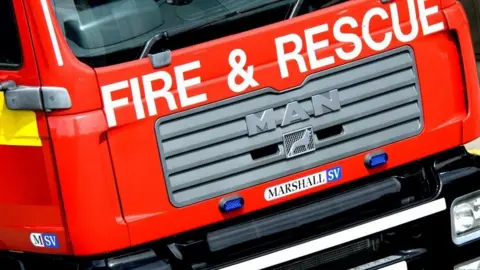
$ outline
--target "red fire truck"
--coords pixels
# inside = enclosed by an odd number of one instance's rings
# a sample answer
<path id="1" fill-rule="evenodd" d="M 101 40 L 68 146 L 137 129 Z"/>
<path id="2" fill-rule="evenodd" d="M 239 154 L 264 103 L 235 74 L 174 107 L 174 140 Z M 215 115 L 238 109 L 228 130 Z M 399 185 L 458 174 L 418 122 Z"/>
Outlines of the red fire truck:
<path id="1" fill-rule="evenodd" d="M 472 37 L 464 7 L 455 0 L 12 0 L 2 0 L 0 10 L 0 269 L 133 269 L 479 269 L 480 205 L 480 163 L 477 157 L 468 153 L 463 146 L 480 136 L 480 96 Z"/>

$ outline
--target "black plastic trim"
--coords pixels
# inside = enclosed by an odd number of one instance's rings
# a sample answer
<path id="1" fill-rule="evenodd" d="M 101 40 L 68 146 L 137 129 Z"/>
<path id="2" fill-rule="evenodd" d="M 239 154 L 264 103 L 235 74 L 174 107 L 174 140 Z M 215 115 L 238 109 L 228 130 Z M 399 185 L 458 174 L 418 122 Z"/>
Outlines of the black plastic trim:
<path id="1" fill-rule="evenodd" d="M 352 191 L 343 193 L 331 198 L 277 214 L 211 232 L 207 233 L 207 241 L 211 251 L 219 251 L 238 244 L 287 230 L 306 224 L 320 220 L 334 215 L 379 199 L 384 196 L 400 192 L 401 188 L 401 184 L 398 179 L 393 177 L 378 183 L 369 185 Z"/>
<path id="2" fill-rule="evenodd" d="M 114 258 L 111 258 L 107 260 L 108 269 L 115 270 L 121 270 L 127 268 L 132 268 L 136 266 L 141 266 L 157 261 L 156 253 L 152 249 L 143 251 Z"/>

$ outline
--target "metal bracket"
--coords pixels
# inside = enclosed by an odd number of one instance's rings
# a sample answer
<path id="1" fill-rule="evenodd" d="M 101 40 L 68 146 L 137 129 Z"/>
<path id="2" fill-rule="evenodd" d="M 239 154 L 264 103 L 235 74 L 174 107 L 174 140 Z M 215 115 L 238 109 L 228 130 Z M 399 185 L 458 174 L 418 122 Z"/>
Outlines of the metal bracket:
<path id="1" fill-rule="evenodd" d="M 4 92 L 6 107 L 11 110 L 20 110 L 43 111 L 49 112 L 53 110 L 64 109 L 70 109 L 72 106 L 71 100 L 68 92 L 65 88 L 55 87 L 41 87 L 21 86 L 17 86 L 13 83 L 5 82 L 8 87 L 2 87 L 0 90 Z"/>
<path id="2" fill-rule="evenodd" d="M 4 91 L 16 88 L 17 87 L 16 83 L 12 80 L 7 81 L 1 82 L 0 83 L 0 91 Z"/>
<path id="3" fill-rule="evenodd" d="M 13 110 L 32 110 L 34 111 L 43 110 L 43 105 L 41 97 L 40 87 L 19 86 L 13 89 L 9 89 L 5 91 L 5 102 L 8 109 Z"/>
<path id="4" fill-rule="evenodd" d="M 71 99 L 68 92 L 65 88 L 55 87 L 41 87 L 41 89 L 43 100 L 44 110 L 49 111 L 54 110 L 71 109 L 72 105 Z"/>
<path id="5" fill-rule="evenodd" d="M 167 50 L 156 54 L 150 55 L 148 55 L 150 59 L 152 66 L 156 69 L 171 65 L 171 51 L 169 50 Z"/>

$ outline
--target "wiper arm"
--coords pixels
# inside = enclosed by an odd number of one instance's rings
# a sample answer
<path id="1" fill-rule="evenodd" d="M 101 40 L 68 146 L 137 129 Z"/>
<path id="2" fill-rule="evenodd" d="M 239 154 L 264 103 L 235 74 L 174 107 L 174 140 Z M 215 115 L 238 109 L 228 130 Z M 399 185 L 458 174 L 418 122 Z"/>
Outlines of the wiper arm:
<path id="1" fill-rule="evenodd" d="M 251 6 L 240 9 L 233 12 L 228 13 L 215 16 L 203 21 L 196 23 L 187 25 L 183 27 L 174 28 L 155 35 L 148 40 L 145 45 L 140 56 L 140 59 L 147 57 L 151 49 L 155 43 L 162 40 L 166 40 L 171 37 L 207 26 L 214 23 L 227 19 L 258 9 L 280 2 L 289 1 L 292 0 L 274 0 L 269 2 Z"/>

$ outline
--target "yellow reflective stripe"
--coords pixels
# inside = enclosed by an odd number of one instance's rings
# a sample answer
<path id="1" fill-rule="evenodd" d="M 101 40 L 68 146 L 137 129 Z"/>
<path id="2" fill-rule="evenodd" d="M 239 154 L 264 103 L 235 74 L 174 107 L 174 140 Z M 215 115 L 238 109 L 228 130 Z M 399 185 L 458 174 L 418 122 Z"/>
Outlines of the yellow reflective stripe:
<path id="1" fill-rule="evenodd" d="M 30 111 L 15 111 L 9 110 L 6 106 L 3 92 L 0 92 L 0 145 L 27 146 L 41 146 L 42 144 L 39 134 L 36 116 L 34 112 Z"/>
<path id="2" fill-rule="evenodd" d="M 469 149 L 468 152 L 473 155 L 479 155 L 480 157 L 480 149 Z"/>

